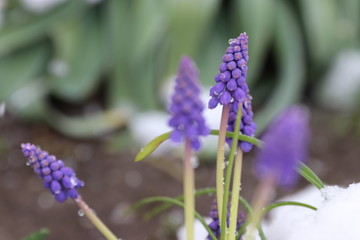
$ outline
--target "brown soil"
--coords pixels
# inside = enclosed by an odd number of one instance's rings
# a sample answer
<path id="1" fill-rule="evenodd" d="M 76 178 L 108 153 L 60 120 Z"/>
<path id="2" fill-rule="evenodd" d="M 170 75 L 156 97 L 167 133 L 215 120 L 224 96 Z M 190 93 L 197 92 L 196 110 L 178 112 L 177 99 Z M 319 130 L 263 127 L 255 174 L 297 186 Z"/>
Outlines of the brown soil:
<path id="1" fill-rule="evenodd" d="M 182 193 L 182 186 L 175 176 L 181 176 L 180 170 L 173 167 L 180 165 L 180 160 L 172 157 L 161 163 L 161 170 L 146 160 L 142 163 L 133 163 L 135 153 L 131 152 L 109 153 L 105 139 L 93 141 L 81 141 L 67 138 L 55 132 L 42 124 L 26 124 L 15 120 L 8 115 L 0 119 L 0 239 L 9 240 L 16 240 L 43 227 L 48 228 L 51 232 L 48 240 L 77 239 L 99 240 L 103 238 L 84 217 L 79 217 L 77 213 L 78 209 L 75 203 L 71 201 L 61 204 L 54 202 L 53 197 L 42 186 L 41 182 L 31 169 L 25 166 L 25 162 L 18 145 L 23 142 L 31 142 L 36 144 L 62 159 L 68 164 L 76 169 L 78 177 L 86 182 L 86 187 L 80 190 L 81 195 L 115 234 L 126 240 L 159 239 L 175 239 L 174 230 L 182 221 L 182 211 L 178 208 L 172 208 L 148 222 L 142 220 L 142 214 L 151 208 L 146 206 L 123 220 L 120 216 L 130 204 L 149 196 L 176 196 Z M 360 165 L 358 156 L 360 155 L 359 139 L 352 134 L 341 134 L 334 128 L 333 114 L 318 110 L 313 111 L 312 124 L 313 136 L 309 164 L 320 176 L 326 183 L 346 185 L 350 183 L 360 181 Z M 196 172 L 197 188 L 215 186 L 215 164 L 211 162 L 201 163 Z M 251 173 L 252 154 L 245 157 L 242 190 L 244 198 L 251 199 L 256 182 Z M 212 196 L 204 196 L 197 199 L 197 209 L 206 216 L 212 200 Z M 301 180 L 299 188 L 306 185 L 306 180 Z"/>

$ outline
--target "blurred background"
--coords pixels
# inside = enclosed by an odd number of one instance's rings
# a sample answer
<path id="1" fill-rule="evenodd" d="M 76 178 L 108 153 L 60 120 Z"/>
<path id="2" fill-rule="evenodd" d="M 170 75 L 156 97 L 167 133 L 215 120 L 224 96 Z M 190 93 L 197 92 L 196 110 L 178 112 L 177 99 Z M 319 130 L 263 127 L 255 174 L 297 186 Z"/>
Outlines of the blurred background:
<path id="1" fill-rule="evenodd" d="M 166 130 L 167 119 L 166 106 L 172 78 L 176 72 L 179 59 L 184 54 L 191 56 L 198 66 L 205 95 L 211 85 L 229 40 L 245 31 L 249 37 L 249 67 L 247 80 L 250 88 L 259 135 L 279 111 L 292 104 L 300 102 L 308 106 L 312 112 L 311 127 L 313 131 L 309 164 L 328 184 L 347 184 L 360 180 L 359 148 L 360 120 L 359 108 L 360 100 L 360 0 L 299 0 L 295 1 L 277 0 L 131 0 L 0 0 L 0 239 L 18 239 L 43 227 L 50 229 L 51 233 L 48 239 L 102 239 L 85 219 L 76 216 L 77 210 L 73 203 L 57 204 L 26 165 L 19 149 L 20 142 L 32 142 L 58 156 L 77 170 L 79 178 L 85 180 L 87 186 L 81 193 L 115 233 L 126 239 L 175 239 L 174 231 L 182 222 L 181 209 L 174 208 L 148 222 L 142 220 L 143 209 L 124 219 L 120 216 L 130 204 L 144 197 L 158 195 L 176 196 L 181 194 L 181 162 L 178 154 L 157 154 L 140 164 L 132 163 L 136 152 L 150 139 Z M 197 187 L 215 186 L 214 157 L 204 149 L 197 172 Z M 255 182 L 251 172 L 252 153 L 246 157 L 243 190 L 244 196 L 250 200 Z M 199 198 L 199 211 L 206 215 L 210 208 L 211 196 Z M 209 114 L 209 121 L 220 117 Z"/>

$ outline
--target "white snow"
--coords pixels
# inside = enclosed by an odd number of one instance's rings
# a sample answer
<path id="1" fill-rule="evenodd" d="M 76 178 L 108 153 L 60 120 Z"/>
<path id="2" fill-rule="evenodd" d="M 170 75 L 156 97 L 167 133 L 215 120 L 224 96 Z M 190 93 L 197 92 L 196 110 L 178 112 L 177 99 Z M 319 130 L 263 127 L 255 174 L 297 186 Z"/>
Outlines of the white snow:
<path id="1" fill-rule="evenodd" d="M 40 13 L 44 12 L 53 8 L 63 2 L 68 1 L 66 0 L 21 0 L 22 4 L 30 11 Z"/>
<path id="2" fill-rule="evenodd" d="M 262 224 L 267 240 L 360 240 L 360 183 L 356 183 L 344 188 L 337 186 L 327 186 L 321 191 L 312 186 L 310 186 L 294 194 L 278 200 L 279 201 L 295 201 L 309 204 L 319 209 L 316 211 L 303 207 L 295 206 L 284 206 L 276 208 L 270 211 L 268 220 L 264 220 Z M 196 239 L 201 240 L 206 238 L 207 234 L 203 226 L 197 222 L 195 225 Z M 177 236 L 179 240 L 185 239 L 184 231 L 183 227 L 179 229 Z M 261 239 L 257 236 L 257 240 Z"/>
<path id="3" fill-rule="evenodd" d="M 311 204 L 319 209 L 315 211 L 301 207 L 280 207 L 273 210 L 270 214 L 270 220 L 264 224 L 264 230 L 268 240 L 356 240 L 360 239 L 360 230 L 359 226 L 360 218 L 360 183 L 352 184 L 348 188 L 343 188 L 336 186 L 328 186 L 320 191 L 312 187 L 310 187 L 298 193 L 280 200 L 288 200 L 301 202 Z"/>
<path id="4" fill-rule="evenodd" d="M 199 220 L 195 219 L 194 224 L 194 239 L 199 240 L 205 240 L 208 235 L 208 234 L 206 230 Z M 184 225 L 180 227 L 177 232 L 177 239 L 180 240 L 186 240 L 186 230 Z M 212 220 L 210 217 L 203 218 L 208 225 Z"/>

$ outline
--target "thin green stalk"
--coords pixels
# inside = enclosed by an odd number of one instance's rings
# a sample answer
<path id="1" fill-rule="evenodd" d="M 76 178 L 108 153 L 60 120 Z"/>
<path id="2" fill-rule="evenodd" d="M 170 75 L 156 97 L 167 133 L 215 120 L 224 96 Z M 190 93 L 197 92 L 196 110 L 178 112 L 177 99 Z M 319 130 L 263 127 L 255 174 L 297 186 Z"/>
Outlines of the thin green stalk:
<path id="1" fill-rule="evenodd" d="M 218 206 L 222 206 L 222 213 L 221 217 L 222 221 L 220 221 L 220 226 L 221 240 L 225 240 L 227 237 L 228 230 L 227 229 L 226 221 L 227 209 L 227 205 L 229 197 L 230 185 L 231 176 L 234 163 L 234 158 L 238 143 L 238 137 L 240 129 L 240 124 L 242 113 L 242 102 L 240 102 L 238 108 L 236 119 L 234 132 L 232 140 L 232 143 L 229 155 L 228 161 L 228 165 L 226 170 L 225 181 L 223 199 L 222 205 L 218 205 Z"/>
<path id="2" fill-rule="evenodd" d="M 75 199 L 75 201 L 78 205 L 85 215 L 93 224 L 103 235 L 107 240 L 119 240 L 108 228 L 97 216 L 94 212 L 86 203 L 79 194 L 78 198 Z"/>
<path id="3" fill-rule="evenodd" d="M 223 202 L 224 184 L 224 170 L 225 164 L 224 159 L 226 130 L 228 119 L 230 109 L 230 105 L 228 104 L 224 106 L 223 106 L 220 124 L 219 131 L 218 143 L 217 152 L 216 173 L 216 192 L 219 216 L 222 216 L 222 210 L 221 206 L 223 205 L 222 200 Z M 220 224 L 221 226 L 222 221 L 222 217 L 219 217 Z"/>
<path id="4" fill-rule="evenodd" d="M 255 230 L 259 225 L 261 220 L 264 206 L 268 203 L 270 197 L 275 187 L 275 180 L 276 180 L 274 176 L 269 176 L 269 177 L 262 179 L 259 184 L 255 192 L 253 199 L 253 214 L 250 215 L 249 227 L 247 232 L 244 238 L 244 240 L 254 240 L 254 236 Z"/>
<path id="5" fill-rule="evenodd" d="M 183 163 L 184 164 L 183 171 L 184 171 L 183 178 L 184 197 L 184 201 L 185 207 L 184 205 L 185 225 L 187 238 L 185 239 L 189 240 L 193 240 L 194 238 L 194 214 L 195 210 L 194 195 L 194 169 L 192 165 L 191 160 L 192 154 L 189 140 L 185 140 L 185 147 Z"/>
<path id="6" fill-rule="evenodd" d="M 231 240 L 235 240 L 235 236 L 237 223 L 238 213 L 238 204 L 240 195 L 241 185 L 241 177 L 242 165 L 243 153 L 240 147 L 238 146 L 237 154 L 235 160 L 232 188 L 231 203 L 229 223 L 230 224 L 229 229 L 229 235 L 228 239 Z"/>

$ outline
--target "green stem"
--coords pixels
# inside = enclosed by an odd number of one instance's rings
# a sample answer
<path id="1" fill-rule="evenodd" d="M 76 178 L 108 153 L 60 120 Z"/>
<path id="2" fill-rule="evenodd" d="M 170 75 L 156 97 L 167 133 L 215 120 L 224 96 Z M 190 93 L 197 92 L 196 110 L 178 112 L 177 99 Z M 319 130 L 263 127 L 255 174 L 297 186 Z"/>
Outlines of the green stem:
<path id="1" fill-rule="evenodd" d="M 240 124 L 242 112 L 242 102 L 240 102 L 238 108 L 236 119 L 234 132 L 232 140 L 232 143 L 229 155 L 228 161 L 228 165 L 226 170 L 225 181 L 223 198 L 222 207 L 222 213 L 221 217 L 222 221 L 220 221 L 220 226 L 221 240 L 225 240 L 227 237 L 227 232 L 228 234 L 226 222 L 227 209 L 227 205 L 229 197 L 230 183 L 232 171 L 234 163 L 234 158 L 238 143 L 238 137 L 240 129 Z M 222 205 L 217 205 L 220 206 Z"/>
<path id="2" fill-rule="evenodd" d="M 185 149 L 183 162 L 184 166 L 183 182 L 184 186 L 184 201 L 185 207 L 184 205 L 185 225 L 187 238 L 185 239 L 189 240 L 193 240 L 194 238 L 194 214 L 195 210 L 194 197 L 194 169 L 192 165 L 191 160 L 192 154 L 189 140 L 185 140 Z"/>
<path id="3" fill-rule="evenodd" d="M 78 205 L 85 215 L 93 224 L 103 235 L 107 240 L 119 240 L 108 228 L 96 215 L 93 211 L 86 203 L 79 194 L 78 198 L 75 199 L 75 201 Z"/>
<path id="4" fill-rule="evenodd" d="M 225 144 L 226 130 L 228 119 L 230 109 L 230 105 L 228 104 L 224 106 L 223 106 L 220 124 L 220 128 L 219 133 L 217 151 L 216 173 L 216 192 L 219 216 L 222 216 L 222 210 L 221 206 L 223 205 L 222 200 L 223 202 L 224 184 L 224 168 L 225 164 L 224 160 Z M 219 217 L 220 224 L 221 226 L 222 221 L 222 217 Z"/>
<path id="5" fill-rule="evenodd" d="M 231 203 L 230 216 L 229 220 L 230 224 L 229 229 L 229 234 L 230 232 L 228 239 L 231 240 L 235 240 L 236 234 L 236 230 L 238 214 L 238 204 L 240 195 L 241 185 L 241 181 L 242 161 L 243 153 L 240 147 L 238 146 L 237 154 L 235 160 L 232 188 Z"/>
<path id="6" fill-rule="evenodd" d="M 270 176 L 261 180 L 259 185 L 256 190 L 254 196 L 254 200 L 252 205 L 253 207 L 253 213 L 250 217 L 249 226 L 248 230 L 244 238 L 244 240 L 253 240 L 254 238 L 255 229 L 259 226 L 261 218 L 262 218 L 263 208 L 268 202 L 273 190 L 274 190 L 275 186 L 275 180 L 276 180 L 274 176 L 268 175 Z"/>

